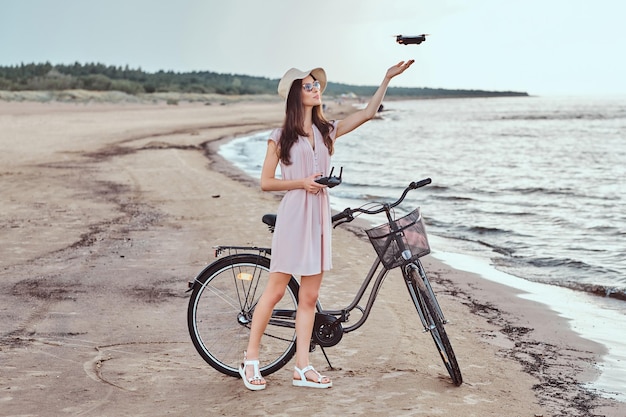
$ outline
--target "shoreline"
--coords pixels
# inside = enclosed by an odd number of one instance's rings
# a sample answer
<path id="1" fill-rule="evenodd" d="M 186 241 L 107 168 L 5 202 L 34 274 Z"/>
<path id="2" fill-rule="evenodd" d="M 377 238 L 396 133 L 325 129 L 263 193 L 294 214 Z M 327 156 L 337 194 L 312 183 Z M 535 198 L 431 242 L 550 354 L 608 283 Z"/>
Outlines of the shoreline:
<path id="1" fill-rule="evenodd" d="M 106 106 L 104 110 L 92 106 L 77 112 L 74 104 L 49 103 L 45 107 L 0 103 L 2 166 L 1 180 L 12 186 L 1 190 L 4 212 L 10 213 L 9 228 L 1 229 L 3 239 L 2 300 L 0 333 L 0 400 L 10 413 L 23 414 L 53 398 L 63 398 L 58 408 L 106 410 L 118 415 L 152 415 L 166 412 L 154 399 L 164 396 L 169 404 L 197 393 L 199 399 L 209 383 L 212 398 L 226 401 L 222 409 L 239 414 L 255 406 L 257 398 L 276 399 L 265 409 L 269 416 L 285 410 L 284 402 L 293 395 L 279 374 L 270 376 L 267 394 L 252 399 L 237 380 L 218 374 L 200 360 L 179 320 L 187 305 L 180 284 L 199 270 L 212 245 L 251 242 L 267 244 L 269 237 L 257 216 L 240 216 L 241 211 L 272 211 L 278 197 L 254 189 L 255 182 L 215 153 L 216 142 L 281 124 L 281 103 L 240 103 L 223 106 Z M 437 414 L 447 405 L 447 415 L 583 415 L 590 410 L 621 416 L 626 405 L 597 397 L 580 387 L 580 378 L 591 379 L 600 349 L 572 332 L 565 320 L 538 303 L 521 299 L 510 288 L 486 282 L 480 276 L 454 270 L 430 256 L 423 259 L 445 313 L 452 319 L 449 332 L 467 382 L 460 388 L 448 388 L 435 371 L 415 364 L 435 365 L 432 342 L 418 336 L 419 352 L 415 352 L 414 317 L 407 317 L 401 284 L 390 276 L 365 328 L 333 349 L 330 356 L 339 368 L 330 374 L 338 383 L 326 396 L 331 403 L 357 397 L 362 403 L 347 402 L 343 410 L 375 412 L 397 408 L 399 415 L 417 409 Z M 370 249 L 367 241 L 355 238 L 354 230 L 335 231 L 335 268 L 324 281 L 322 298 L 337 303 L 357 285 L 349 281 L 351 272 L 369 267 L 369 261 L 353 263 L 356 255 Z M 203 404 L 179 404 L 177 411 L 215 410 L 215 401 Z M 377 405 L 362 384 L 370 384 L 382 396 Z M 107 292 L 119 295 L 113 311 Z M 408 392 L 408 404 L 393 394 Z M 186 388 L 172 393 L 170 383 Z M 315 353 L 314 360 L 322 367 L 324 359 Z M 84 391 L 82 399 L 66 393 Z M 303 398 L 316 398 L 319 394 L 305 392 Z M 179 368 L 194 375 L 187 380 Z M 338 411 L 330 405 L 319 412 Z M 53 386 L 60 377 L 66 386 Z M 132 311 L 132 319 L 122 313 Z"/>
<path id="2" fill-rule="evenodd" d="M 519 291 L 518 298 L 539 303 L 551 313 L 563 318 L 569 330 L 596 347 L 589 350 L 595 354 L 595 371 L 590 372 L 584 386 L 603 397 L 624 403 L 624 395 L 617 387 L 621 387 L 622 371 L 618 364 L 624 357 L 624 345 L 618 335 L 601 328 L 598 323 L 608 322 L 617 323 L 621 320 L 616 305 L 608 306 L 595 294 L 528 280 L 498 270 L 485 259 L 480 259 L 472 255 L 442 251 L 433 253 L 433 257 L 454 268 L 478 275 L 482 278 L 505 286 L 512 291 Z M 608 300 L 614 304 L 621 303 L 621 300 Z"/>

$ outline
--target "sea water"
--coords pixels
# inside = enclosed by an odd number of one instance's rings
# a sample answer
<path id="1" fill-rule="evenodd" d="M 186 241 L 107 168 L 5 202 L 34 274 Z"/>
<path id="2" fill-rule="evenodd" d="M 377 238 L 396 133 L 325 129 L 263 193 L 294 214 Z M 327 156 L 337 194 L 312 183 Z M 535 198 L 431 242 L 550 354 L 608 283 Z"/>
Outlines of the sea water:
<path id="1" fill-rule="evenodd" d="M 601 376 L 593 387 L 619 400 L 626 401 L 622 388 L 626 385 L 626 200 L 626 97 L 518 97 L 509 98 L 417 100 L 385 103 L 385 109 L 380 116 L 338 140 L 332 162 L 336 169 L 343 167 L 343 184 L 330 190 L 333 209 L 356 208 L 366 203 L 395 200 L 409 183 L 427 177 L 433 178 L 431 185 L 409 193 L 404 203 L 396 209 L 399 217 L 420 205 L 428 229 L 434 256 L 456 268 L 477 272 L 486 277 L 528 291 L 527 297 L 544 303 L 571 321 L 572 328 L 583 336 L 605 345 L 609 352 L 605 359 Z M 220 147 L 220 154 L 254 177 L 259 178 L 267 143 L 268 131 L 236 139 Z"/>

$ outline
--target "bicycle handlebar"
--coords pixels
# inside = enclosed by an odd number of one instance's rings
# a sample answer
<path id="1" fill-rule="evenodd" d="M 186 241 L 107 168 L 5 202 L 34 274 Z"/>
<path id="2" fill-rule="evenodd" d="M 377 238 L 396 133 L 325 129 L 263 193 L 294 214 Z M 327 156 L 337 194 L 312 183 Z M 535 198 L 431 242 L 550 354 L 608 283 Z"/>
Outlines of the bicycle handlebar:
<path id="1" fill-rule="evenodd" d="M 347 208 L 332 217 L 332 223 L 341 222 L 334 225 L 336 226 L 340 224 L 350 222 L 355 219 L 353 215 L 355 213 L 371 214 L 369 215 L 378 214 L 387 211 L 399 205 L 405 198 L 409 191 L 428 185 L 432 182 L 430 178 L 426 178 L 416 182 L 412 182 L 407 186 L 398 200 L 392 203 L 383 203 L 380 208 L 371 210 L 360 207 L 355 209 Z"/>

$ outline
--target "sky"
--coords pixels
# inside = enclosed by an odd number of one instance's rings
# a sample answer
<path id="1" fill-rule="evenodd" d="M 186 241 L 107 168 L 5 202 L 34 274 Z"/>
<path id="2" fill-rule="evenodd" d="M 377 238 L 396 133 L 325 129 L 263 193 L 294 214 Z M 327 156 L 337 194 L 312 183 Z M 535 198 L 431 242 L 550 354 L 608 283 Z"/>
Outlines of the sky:
<path id="1" fill-rule="evenodd" d="M 202 71 L 280 78 L 291 66 L 306 70 L 319 66 L 324 67 L 330 81 L 359 85 L 379 85 L 388 67 L 402 60 L 415 59 L 416 63 L 409 71 L 392 81 L 392 86 L 509 91 L 523 91 L 533 95 L 626 95 L 626 26 L 623 22 L 626 11 L 626 2 L 622 0 L 324 0 L 311 1 L 279 0 L 0 0 L 0 66 L 48 62 L 55 64 L 98 62 L 106 65 L 127 66 L 151 72 L 172 70 L 177 72 Z M 395 42 L 395 35 L 418 35 L 424 33 L 431 35 L 420 45 L 400 45 Z"/>

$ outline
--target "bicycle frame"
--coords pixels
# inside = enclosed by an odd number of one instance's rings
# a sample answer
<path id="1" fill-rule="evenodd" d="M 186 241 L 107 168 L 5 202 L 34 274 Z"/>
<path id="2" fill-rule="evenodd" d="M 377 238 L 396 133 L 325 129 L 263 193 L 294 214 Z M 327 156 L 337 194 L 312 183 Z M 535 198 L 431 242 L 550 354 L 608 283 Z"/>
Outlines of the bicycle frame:
<path id="1" fill-rule="evenodd" d="M 318 301 L 318 313 L 336 316 L 343 323 L 347 322 L 351 311 L 357 309 L 361 311 L 362 315 L 360 319 L 353 325 L 343 328 L 343 332 L 346 333 L 353 331 L 361 327 L 368 318 L 381 285 L 389 270 L 383 267 L 378 273 L 375 280 L 365 308 L 361 308 L 359 304 L 370 285 L 377 271 L 381 265 L 380 259 L 376 257 L 369 271 L 352 301 L 347 307 L 337 310 L 327 310 L 322 308 Z M 241 255 L 247 253 L 257 256 L 266 255 L 271 255 L 271 249 L 262 247 L 230 246 L 218 246 L 214 248 L 216 257 L 226 251 Z M 269 324 L 274 326 L 295 327 L 295 322 L 296 310 L 277 310 L 273 311 Z M 190 282 L 189 289 L 193 288 L 194 283 Z"/>
<path id="2" fill-rule="evenodd" d="M 342 333 L 349 333 L 358 329 L 367 321 L 384 280 L 390 270 L 384 267 L 378 255 L 374 260 L 366 276 L 350 304 L 342 309 L 323 309 L 318 301 L 318 313 L 334 316 L 342 323 L 348 322 L 350 313 L 356 309 L 361 312 L 361 317 L 353 325 L 342 327 Z M 296 310 L 277 310 L 273 312 L 269 325 L 295 328 Z M 234 251 L 238 254 L 249 253 L 256 255 L 271 255 L 271 248 L 236 246 L 219 246 L 214 249 L 217 256 L 225 251 Z M 430 283 L 419 260 L 415 261 L 409 261 L 401 267 L 403 276 L 406 281 L 411 279 L 405 269 L 414 264 L 432 297 L 436 300 Z M 423 312 L 418 310 L 419 315 L 425 331 L 430 330 Z M 418 295 L 408 286 L 411 297 L 422 305 L 423 303 Z M 371 289 L 364 308 L 359 305 L 371 285 Z M 437 303 L 438 314 L 444 323 L 446 323 L 443 313 Z"/>
<path id="3" fill-rule="evenodd" d="M 380 259 L 377 257 L 373 263 L 369 271 L 351 303 L 346 307 L 340 310 L 323 310 L 319 313 L 338 316 L 343 323 L 347 322 L 351 311 L 358 309 L 362 314 L 358 321 L 354 324 L 343 328 L 343 333 L 348 333 L 358 329 L 363 325 L 369 316 L 376 298 L 384 280 L 389 270 L 383 267 L 378 273 L 368 297 L 365 308 L 360 307 L 359 304 L 370 285 L 381 263 Z"/>
<path id="4" fill-rule="evenodd" d="M 364 309 L 358 305 L 365 294 L 377 271 L 382 263 L 379 257 L 376 257 L 369 271 L 361 285 L 353 300 L 348 306 L 341 310 L 322 310 L 320 313 L 341 317 L 341 322 L 347 322 L 350 312 L 356 309 L 360 310 L 362 314 L 361 318 L 354 324 L 343 328 L 343 333 L 348 333 L 358 329 L 363 325 L 369 316 L 379 291 L 385 278 L 390 270 L 384 267 L 379 271 L 374 282 Z M 402 268 L 402 274 L 405 282 L 410 282 L 411 278 L 407 272 L 407 268 L 413 267 L 417 269 L 419 275 L 424 282 L 427 289 L 434 301 L 437 312 L 443 323 L 448 323 L 437 301 L 431 285 L 425 273 L 420 261 L 415 261 L 408 261 Z M 430 326 L 422 311 L 418 310 L 419 315 L 425 331 L 430 331 Z M 410 284 L 408 288 L 412 298 L 418 301 L 421 306 L 424 306 L 420 296 L 414 292 Z"/>

